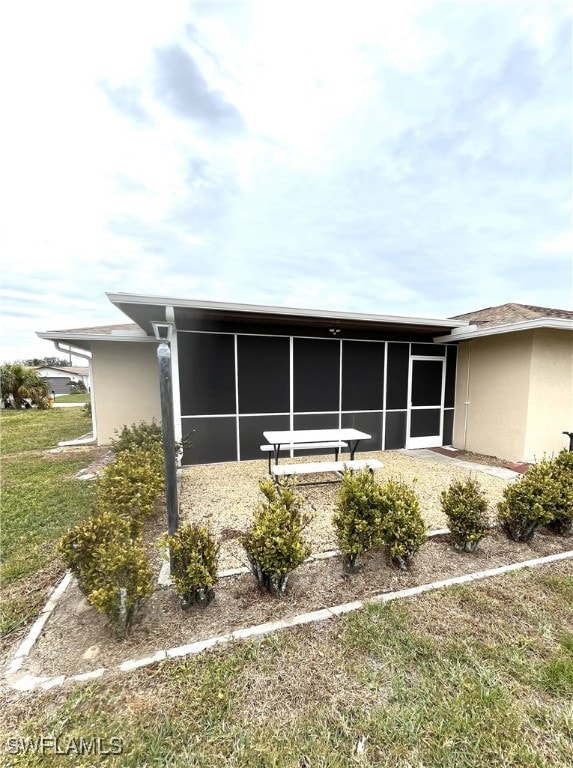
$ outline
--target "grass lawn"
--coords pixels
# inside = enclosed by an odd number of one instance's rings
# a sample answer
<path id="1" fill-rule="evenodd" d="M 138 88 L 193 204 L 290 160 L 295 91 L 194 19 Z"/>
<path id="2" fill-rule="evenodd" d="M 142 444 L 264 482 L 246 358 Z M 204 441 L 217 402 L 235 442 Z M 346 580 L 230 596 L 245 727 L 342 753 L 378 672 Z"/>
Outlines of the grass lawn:
<path id="1" fill-rule="evenodd" d="M 76 480 L 75 474 L 90 463 L 94 448 L 84 447 L 53 454 L 48 452 L 61 440 L 78 437 L 90 429 L 91 422 L 77 408 L 56 410 L 0 411 L 1 445 L 1 528 L 0 532 L 1 558 L 0 573 L 2 598 L 0 624 L 3 634 L 13 632 L 33 616 L 45 598 L 45 586 L 64 569 L 55 558 L 56 543 L 67 529 L 87 516 L 91 508 L 92 484 Z"/>
<path id="2" fill-rule="evenodd" d="M 84 393 L 80 393 L 64 395 L 56 395 L 56 403 L 86 403 L 91 401 L 91 397 L 89 392 Z"/>
<path id="3" fill-rule="evenodd" d="M 289 629 L 258 640 L 226 646 L 194 658 L 174 660 L 121 675 L 22 696 L 11 694 L 11 705 L 0 708 L 0 751 L 9 766 L 73 765 L 78 766 L 199 766 L 329 768 L 378 765 L 400 768 L 569 768 L 573 762 L 573 568 L 570 560 L 558 564 L 518 572 L 384 606 L 373 606 L 331 621 Z M 7 631 L 13 634 L 45 601 L 48 587 L 63 571 L 54 556 L 55 543 L 67 527 L 89 514 L 91 483 L 74 480 L 74 473 L 89 462 L 91 448 L 57 455 L 44 452 L 60 439 L 74 437 L 86 431 L 79 408 L 59 411 L 2 414 L 2 537 L 5 590 L 8 594 Z M 55 756 L 53 737 L 61 754 Z M 45 738 L 43 752 L 37 740 Z"/>
<path id="4" fill-rule="evenodd" d="M 373 607 L 324 624 L 294 628 L 260 640 L 229 647 L 185 660 L 175 660 L 102 682 L 65 687 L 24 698 L 0 715 L 4 744 L 24 744 L 26 738 L 59 736 L 63 746 L 98 736 L 104 749 L 120 743 L 123 754 L 107 757 L 106 765 L 140 768 L 147 766 L 328 766 L 334 768 L 371 765 L 426 768 L 567 767 L 573 764 L 573 574 L 566 563 L 554 567 L 512 574 L 464 587 L 421 596 L 399 604 Z M 13 766 L 46 765 L 47 755 L 26 754 L 12 754 Z M 101 756 L 87 755 L 75 759 L 74 765 L 100 765 Z"/>

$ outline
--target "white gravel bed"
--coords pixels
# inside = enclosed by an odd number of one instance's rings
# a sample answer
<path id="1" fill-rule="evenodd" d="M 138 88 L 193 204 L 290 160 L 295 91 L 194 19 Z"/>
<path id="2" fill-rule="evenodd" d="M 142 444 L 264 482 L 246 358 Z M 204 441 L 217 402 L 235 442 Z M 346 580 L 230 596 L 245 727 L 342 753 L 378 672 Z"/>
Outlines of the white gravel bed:
<path id="1" fill-rule="evenodd" d="M 261 460 L 183 467 L 180 500 L 180 515 L 182 523 L 187 519 L 208 524 L 213 534 L 222 541 L 219 562 L 219 569 L 234 568 L 246 564 L 244 552 L 233 536 L 247 528 L 257 507 L 263 499 L 257 483 L 268 477 L 267 457 Z M 378 458 L 385 466 L 375 472 L 376 478 L 382 483 L 391 478 L 400 479 L 412 486 L 419 498 L 423 515 L 430 529 L 447 528 L 447 521 L 440 509 L 440 494 L 451 482 L 474 477 L 486 494 L 490 504 L 490 514 L 493 515 L 507 481 L 490 475 L 472 465 L 468 468 L 440 460 L 392 452 L 361 453 L 359 458 Z M 313 513 L 313 520 L 305 533 L 314 553 L 335 549 L 337 545 L 331 520 L 335 507 L 340 484 L 302 485 L 303 481 L 330 479 L 331 475 L 308 476 L 299 482 L 299 490 L 305 499 L 306 508 Z M 297 458 L 297 462 L 324 460 L 332 460 L 332 455 Z"/>

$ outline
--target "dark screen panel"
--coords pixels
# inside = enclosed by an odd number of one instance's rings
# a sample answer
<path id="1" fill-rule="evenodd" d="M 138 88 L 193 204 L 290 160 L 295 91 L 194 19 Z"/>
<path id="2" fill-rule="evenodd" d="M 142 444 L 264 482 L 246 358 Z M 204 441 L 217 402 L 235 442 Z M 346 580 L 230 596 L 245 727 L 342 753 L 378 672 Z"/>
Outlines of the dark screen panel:
<path id="1" fill-rule="evenodd" d="M 338 411 L 339 403 L 340 345 L 340 341 L 295 338 L 294 343 L 294 369 L 293 373 L 294 387 L 294 408 L 295 412 L 316 411 Z"/>
<path id="2" fill-rule="evenodd" d="M 238 377 L 239 409 L 240 413 L 273 413 L 288 412 L 290 408 L 290 343 L 288 338 L 260 336 L 238 336 Z"/>
<path id="3" fill-rule="evenodd" d="M 412 410 L 411 414 L 410 431 L 410 435 L 412 438 L 439 435 L 440 431 L 440 424 L 441 410 L 439 409 L 432 409 Z"/>
<path id="4" fill-rule="evenodd" d="M 405 448 L 406 444 L 406 411 L 391 412 L 386 414 L 385 435 L 385 450 L 392 450 Z"/>
<path id="5" fill-rule="evenodd" d="M 290 417 L 287 415 L 271 415 L 267 416 L 240 416 L 239 421 L 240 447 L 240 456 L 241 460 L 254 459 L 260 458 L 268 461 L 269 454 L 260 450 L 260 446 L 267 442 L 263 436 L 263 431 L 276 430 L 288 430 L 290 426 Z"/>
<path id="6" fill-rule="evenodd" d="M 384 344 L 368 342 L 342 341 L 342 411 L 365 410 L 381 410 L 383 406 L 384 366 Z"/>
<path id="7" fill-rule="evenodd" d="M 454 407 L 455 403 L 456 366 L 457 364 L 457 348 L 452 346 L 447 348 L 446 376 L 445 397 L 444 407 Z"/>
<path id="8" fill-rule="evenodd" d="M 427 344 L 419 344 L 413 343 L 411 352 L 413 356 L 445 357 L 446 349 L 445 345 Z"/>
<path id="9" fill-rule="evenodd" d="M 388 348 L 387 393 L 386 400 L 386 408 L 389 410 L 406 408 L 408 399 L 408 379 L 409 357 L 409 344 L 389 343 Z"/>
<path id="10" fill-rule="evenodd" d="M 414 360 L 412 364 L 412 406 L 422 406 L 441 405 L 442 391 L 442 377 L 443 365 L 442 361 L 427 359 L 429 360 Z"/>
<path id="11" fill-rule="evenodd" d="M 236 421 L 235 417 L 224 417 L 220 418 L 182 418 L 182 431 L 190 445 L 185 447 L 182 462 L 184 464 L 200 464 L 216 462 L 237 461 Z"/>
<path id="12" fill-rule="evenodd" d="M 195 415 L 228 414 L 236 412 L 234 339 L 233 335 L 211 334 L 181 333 L 178 337 L 178 351 L 182 415 Z"/>
<path id="13" fill-rule="evenodd" d="M 451 445 L 453 441 L 454 409 L 446 409 L 444 412 L 444 417 L 443 436 L 442 445 Z"/>
<path id="14" fill-rule="evenodd" d="M 338 413 L 330 413 L 326 414 L 294 414 L 293 427 L 296 430 L 325 429 L 335 429 L 339 427 L 339 417 Z"/>
<path id="15" fill-rule="evenodd" d="M 363 451 L 376 451 L 382 449 L 382 412 L 377 413 L 346 413 L 342 414 L 342 428 L 354 428 L 371 435 L 371 439 L 360 441 L 356 455 L 356 458 L 360 458 L 359 453 Z"/>

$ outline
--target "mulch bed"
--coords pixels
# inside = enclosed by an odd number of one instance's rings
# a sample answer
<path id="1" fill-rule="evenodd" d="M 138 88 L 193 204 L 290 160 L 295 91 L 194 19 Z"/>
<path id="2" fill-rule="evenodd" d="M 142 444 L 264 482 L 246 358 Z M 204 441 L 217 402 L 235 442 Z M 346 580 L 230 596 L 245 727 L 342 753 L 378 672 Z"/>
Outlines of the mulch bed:
<path id="1" fill-rule="evenodd" d="M 237 629 L 357 600 L 446 578 L 531 559 L 573 549 L 573 538 L 559 538 L 542 529 L 529 544 L 511 542 L 497 531 L 482 541 L 476 553 L 462 554 L 453 550 L 448 534 L 429 538 L 415 557 L 409 571 L 400 571 L 390 564 L 383 552 L 367 556 L 359 573 L 351 575 L 344 574 L 339 556 L 305 563 L 291 575 L 286 596 L 280 600 L 260 593 L 250 573 L 223 578 L 217 583 L 215 600 L 206 608 L 182 609 L 175 591 L 170 587 L 158 588 L 145 605 L 129 638 L 123 641 L 114 639 L 107 629 L 104 618 L 88 605 L 74 583 L 66 590 L 22 671 L 41 676 L 71 675 L 115 666 L 126 660 L 148 656 L 160 650 L 201 640 Z"/>

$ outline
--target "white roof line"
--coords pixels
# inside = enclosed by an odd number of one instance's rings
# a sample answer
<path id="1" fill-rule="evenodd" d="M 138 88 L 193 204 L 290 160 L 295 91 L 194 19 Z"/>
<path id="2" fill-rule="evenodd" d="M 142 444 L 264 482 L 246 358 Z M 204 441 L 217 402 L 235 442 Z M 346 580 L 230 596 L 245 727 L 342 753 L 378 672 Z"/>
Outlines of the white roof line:
<path id="1" fill-rule="evenodd" d="M 177 308 L 185 308 L 227 311 L 238 311 L 248 313 L 259 313 L 280 314 L 286 316 L 303 316 L 336 320 L 354 320 L 368 322 L 396 322 L 406 325 L 422 325 L 427 324 L 451 328 L 468 326 L 470 322 L 463 320 L 451 320 L 404 316 L 341 312 L 312 309 L 247 304 L 190 299 L 184 299 L 123 293 L 113 293 L 109 292 L 105 295 L 116 306 L 122 303 L 147 305 L 169 306 Z"/>
<path id="2" fill-rule="evenodd" d="M 91 333 L 83 334 L 75 332 L 61 331 L 48 331 L 46 332 L 36 332 L 36 335 L 40 338 L 48 340 L 71 341 L 100 341 L 104 340 L 109 341 L 149 342 L 157 343 L 155 337 L 132 332 L 127 332 L 123 333 L 116 331 L 105 333 Z"/>
<path id="3" fill-rule="evenodd" d="M 467 340 L 493 335 L 539 329 L 573 330 L 573 321 L 565 318 L 554 318 L 546 317 L 521 321 L 509 324 L 484 327 L 473 325 L 466 328 L 457 328 L 447 335 L 433 338 L 435 342 L 451 342 Z"/>

